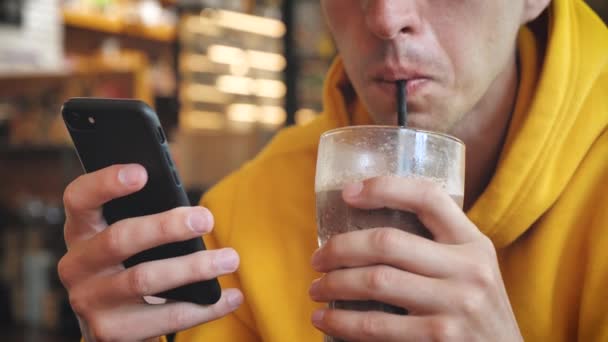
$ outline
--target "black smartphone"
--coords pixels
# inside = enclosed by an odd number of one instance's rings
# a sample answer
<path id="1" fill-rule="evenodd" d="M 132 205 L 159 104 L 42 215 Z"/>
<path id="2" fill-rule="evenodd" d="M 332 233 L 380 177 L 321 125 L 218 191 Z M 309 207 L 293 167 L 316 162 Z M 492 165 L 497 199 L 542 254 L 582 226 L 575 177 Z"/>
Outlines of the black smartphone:
<path id="1" fill-rule="evenodd" d="M 169 151 L 166 138 L 156 113 L 142 101 L 127 99 L 71 98 L 62 106 L 62 115 L 85 172 L 92 172 L 116 164 L 138 163 L 146 168 L 149 182 L 141 190 L 130 195 L 112 200 L 103 206 L 103 214 L 108 224 L 127 218 L 155 214 L 178 207 L 191 205 L 184 190 Z M 217 302 L 222 294 L 217 278 L 183 286 L 155 295 L 162 298 L 208 305 Z M 147 250 L 133 256 L 123 262 L 127 268 L 146 261 L 170 258 L 185 255 L 206 249 L 201 237 L 185 241 L 171 243 Z M 98 254 L 104 251 L 90 251 Z"/>

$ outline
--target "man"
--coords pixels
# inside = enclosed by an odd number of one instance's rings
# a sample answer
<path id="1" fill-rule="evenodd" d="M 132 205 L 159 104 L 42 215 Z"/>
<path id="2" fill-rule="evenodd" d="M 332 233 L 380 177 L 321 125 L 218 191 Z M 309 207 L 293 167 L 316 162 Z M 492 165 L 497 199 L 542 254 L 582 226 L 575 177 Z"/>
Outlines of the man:
<path id="1" fill-rule="evenodd" d="M 326 0 L 321 2 L 341 56 L 330 70 L 325 84 L 325 113 L 309 126 L 284 130 L 256 159 L 223 181 L 203 199 L 204 208 L 181 208 L 149 217 L 129 219 L 106 228 L 98 208 L 108 200 L 139 190 L 146 181 L 145 170 L 135 165 L 118 165 L 77 179 L 65 190 L 67 255 L 59 263 L 59 274 L 70 294 L 71 303 L 80 320 L 85 340 L 143 340 L 179 330 L 176 341 L 319 341 L 323 332 L 352 341 L 478 340 L 483 341 L 608 341 L 608 314 L 606 310 L 608 279 L 608 193 L 600 187 L 608 181 L 608 30 L 581 0 L 414 1 L 394 0 Z M 467 161 L 465 215 L 443 191 L 423 181 L 380 177 L 346 187 L 342 196 L 353 206 L 365 208 L 388 207 L 415 212 L 436 238 L 432 241 L 387 227 L 339 235 L 317 251 L 313 183 L 318 138 L 325 130 L 350 124 L 395 124 L 394 81 L 408 80 L 409 125 L 456 135 L 467 144 Z M 202 307 L 186 303 L 145 305 L 141 297 L 220 274 L 224 295 L 214 306 Z M 127 257 L 152 246 L 210 233 L 215 221 L 215 230 L 205 238 L 210 251 L 168 260 L 151 262 L 126 270 L 118 264 Z M 378 300 L 411 310 L 408 316 L 324 309 L 326 302 L 337 299 Z"/>

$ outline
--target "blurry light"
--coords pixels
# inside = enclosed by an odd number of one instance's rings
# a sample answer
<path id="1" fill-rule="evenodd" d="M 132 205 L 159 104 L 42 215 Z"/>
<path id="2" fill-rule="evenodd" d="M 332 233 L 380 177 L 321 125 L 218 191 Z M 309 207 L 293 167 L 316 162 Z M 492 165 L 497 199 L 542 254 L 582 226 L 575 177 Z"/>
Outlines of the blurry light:
<path id="1" fill-rule="evenodd" d="M 186 54 L 181 57 L 180 66 L 184 69 L 188 71 L 201 72 L 212 72 L 216 69 L 211 61 L 205 55 L 193 54 Z"/>
<path id="2" fill-rule="evenodd" d="M 261 106 L 258 110 L 258 121 L 265 124 L 274 125 L 279 125 L 283 124 L 286 120 L 286 114 L 285 110 L 281 107 L 277 106 Z"/>
<path id="3" fill-rule="evenodd" d="M 286 66 L 286 59 L 282 55 L 278 54 L 252 50 L 246 50 L 249 58 L 249 63 L 252 68 L 271 71 L 279 72 L 283 70 Z"/>
<path id="4" fill-rule="evenodd" d="M 304 108 L 299 110 L 295 113 L 295 120 L 298 125 L 303 125 L 308 123 L 313 120 L 318 116 L 317 112 L 311 109 Z"/>
<path id="5" fill-rule="evenodd" d="M 216 86 L 220 91 L 231 94 L 246 95 L 255 95 L 260 97 L 264 97 L 276 99 L 284 97 L 286 93 L 286 86 L 282 81 L 265 79 L 254 79 L 240 76 L 222 75 L 217 78 L 216 82 Z"/>
<path id="6" fill-rule="evenodd" d="M 253 122 L 257 121 L 258 111 L 258 107 L 254 105 L 241 103 L 242 104 L 233 104 L 227 107 L 227 113 L 228 119 L 233 121 L 246 122 Z"/>
<path id="7" fill-rule="evenodd" d="M 205 17 L 192 16 L 185 20 L 186 31 L 205 35 L 210 36 L 220 36 L 220 30 L 213 20 Z"/>
<path id="8" fill-rule="evenodd" d="M 274 98 L 282 98 L 286 93 L 286 87 L 284 83 L 280 81 L 274 80 L 257 79 L 254 86 L 253 90 L 257 96 L 263 97 Z"/>
<path id="9" fill-rule="evenodd" d="M 197 84 L 190 84 L 182 87 L 181 91 L 182 95 L 186 100 L 194 102 L 199 102 L 219 104 L 224 104 L 230 102 L 230 96 L 214 87 L 209 85 Z"/>
<path id="10" fill-rule="evenodd" d="M 286 31 L 285 25 L 282 21 L 275 19 L 256 16 L 235 12 L 223 10 L 217 10 L 213 16 L 219 26 L 226 28 L 277 38 L 283 37 Z"/>
<path id="11" fill-rule="evenodd" d="M 245 53 L 242 49 L 234 47 L 222 45 L 212 45 L 208 47 L 208 54 L 209 60 L 215 63 L 222 64 L 226 64 L 230 66 L 230 71 L 233 75 L 242 76 L 246 75 L 249 71 L 249 67 L 247 55 Z"/>
<path id="12" fill-rule="evenodd" d="M 228 64 L 232 66 L 238 66 L 242 67 L 244 65 L 257 69 L 278 72 L 282 71 L 286 66 L 286 59 L 281 54 L 252 50 L 246 50 L 246 51 L 236 47 L 221 45 L 212 45 L 208 47 L 208 57 L 212 62 L 222 64 Z"/>
<path id="13" fill-rule="evenodd" d="M 150 26 L 157 25 L 161 22 L 162 18 L 162 8 L 158 2 L 154 1 L 144 0 L 145 1 L 140 1 L 139 5 L 139 9 L 140 17 L 144 25 Z"/>
<path id="14" fill-rule="evenodd" d="M 253 80 L 250 78 L 238 76 L 224 75 L 218 77 L 216 81 L 216 85 L 217 89 L 226 93 L 242 95 L 250 95 L 252 91 L 250 91 Z"/>
<path id="15" fill-rule="evenodd" d="M 209 59 L 215 63 L 235 65 L 236 64 L 242 64 L 246 57 L 244 52 L 242 49 L 234 47 L 222 45 L 210 45 L 207 50 Z"/>

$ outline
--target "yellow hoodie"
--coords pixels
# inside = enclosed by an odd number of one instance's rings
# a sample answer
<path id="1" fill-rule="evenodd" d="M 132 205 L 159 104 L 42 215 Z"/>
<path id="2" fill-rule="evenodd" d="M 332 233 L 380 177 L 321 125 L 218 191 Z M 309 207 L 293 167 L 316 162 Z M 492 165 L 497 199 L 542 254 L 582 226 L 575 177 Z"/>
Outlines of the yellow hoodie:
<path id="1" fill-rule="evenodd" d="M 519 37 L 521 82 L 515 110 L 496 173 L 487 188 L 467 214 L 495 244 L 505 282 L 521 331 L 527 341 L 608 341 L 608 29 L 580 0 L 553 0 L 548 19 L 548 26 L 539 31 L 549 31 L 549 42 L 544 42 L 540 34 L 523 27 Z M 310 324 L 310 314 L 318 305 L 310 301 L 307 292 L 311 281 L 319 276 L 311 270 L 310 257 L 317 246 L 314 199 L 314 174 L 318 138 L 323 131 L 345 125 L 365 123 L 368 119 L 358 102 L 346 104 L 345 93 L 350 91 L 339 58 L 329 72 L 324 94 L 325 113 L 311 124 L 282 131 L 257 158 L 229 177 L 207 194 L 202 202 L 215 214 L 216 226 L 214 234 L 205 238 L 209 248 L 232 246 L 241 254 L 241 265 L 237 275 L 221 278 L 223 287 L 239 287 L 245 294 L 245 303 L 235 314 L 177 334 L 177 342 L 244 341 L 322 341 L 322 335 Z M 352 119 L 347 113 L 356 113 Z"/>

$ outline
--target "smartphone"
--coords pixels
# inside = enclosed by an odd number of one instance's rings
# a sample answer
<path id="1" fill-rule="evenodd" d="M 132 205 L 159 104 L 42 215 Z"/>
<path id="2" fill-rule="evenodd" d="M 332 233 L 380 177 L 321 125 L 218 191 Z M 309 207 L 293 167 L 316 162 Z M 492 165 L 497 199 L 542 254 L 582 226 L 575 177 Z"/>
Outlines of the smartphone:
<path id="1" fill-rule="evenodd" d="M 112 200 L 103 206 L 103 213 L 108 225 L 123 219 L 160 213 L 178 207 L 191 205 L 179 177 L 169 151 L 166 137 L 156 113 L 142 101 L 127 99 L 71 98 L 62 107 L 62 116 L 74 144 L 77 153 L 85 172 L 92 172 L 116 164 L 138 163 L 146 168 L 148 176 L 148 182 L 141 190 L 130 195 Z M 161 293 L 154 296 L 173 300 L 190 302 L 207 305 L 217 302 L 222 294 L 217 278 L 205 281 L 190 284 Z M 186 255 L 206 249 L 202 238 L 195 238 L 187 241 L 171 243 L 147 250 L 133 256 L 123 262 L 126 268 L 144 262 Z M 94 253 L 103 253 L 103 251 L 90 251 Z"/>

